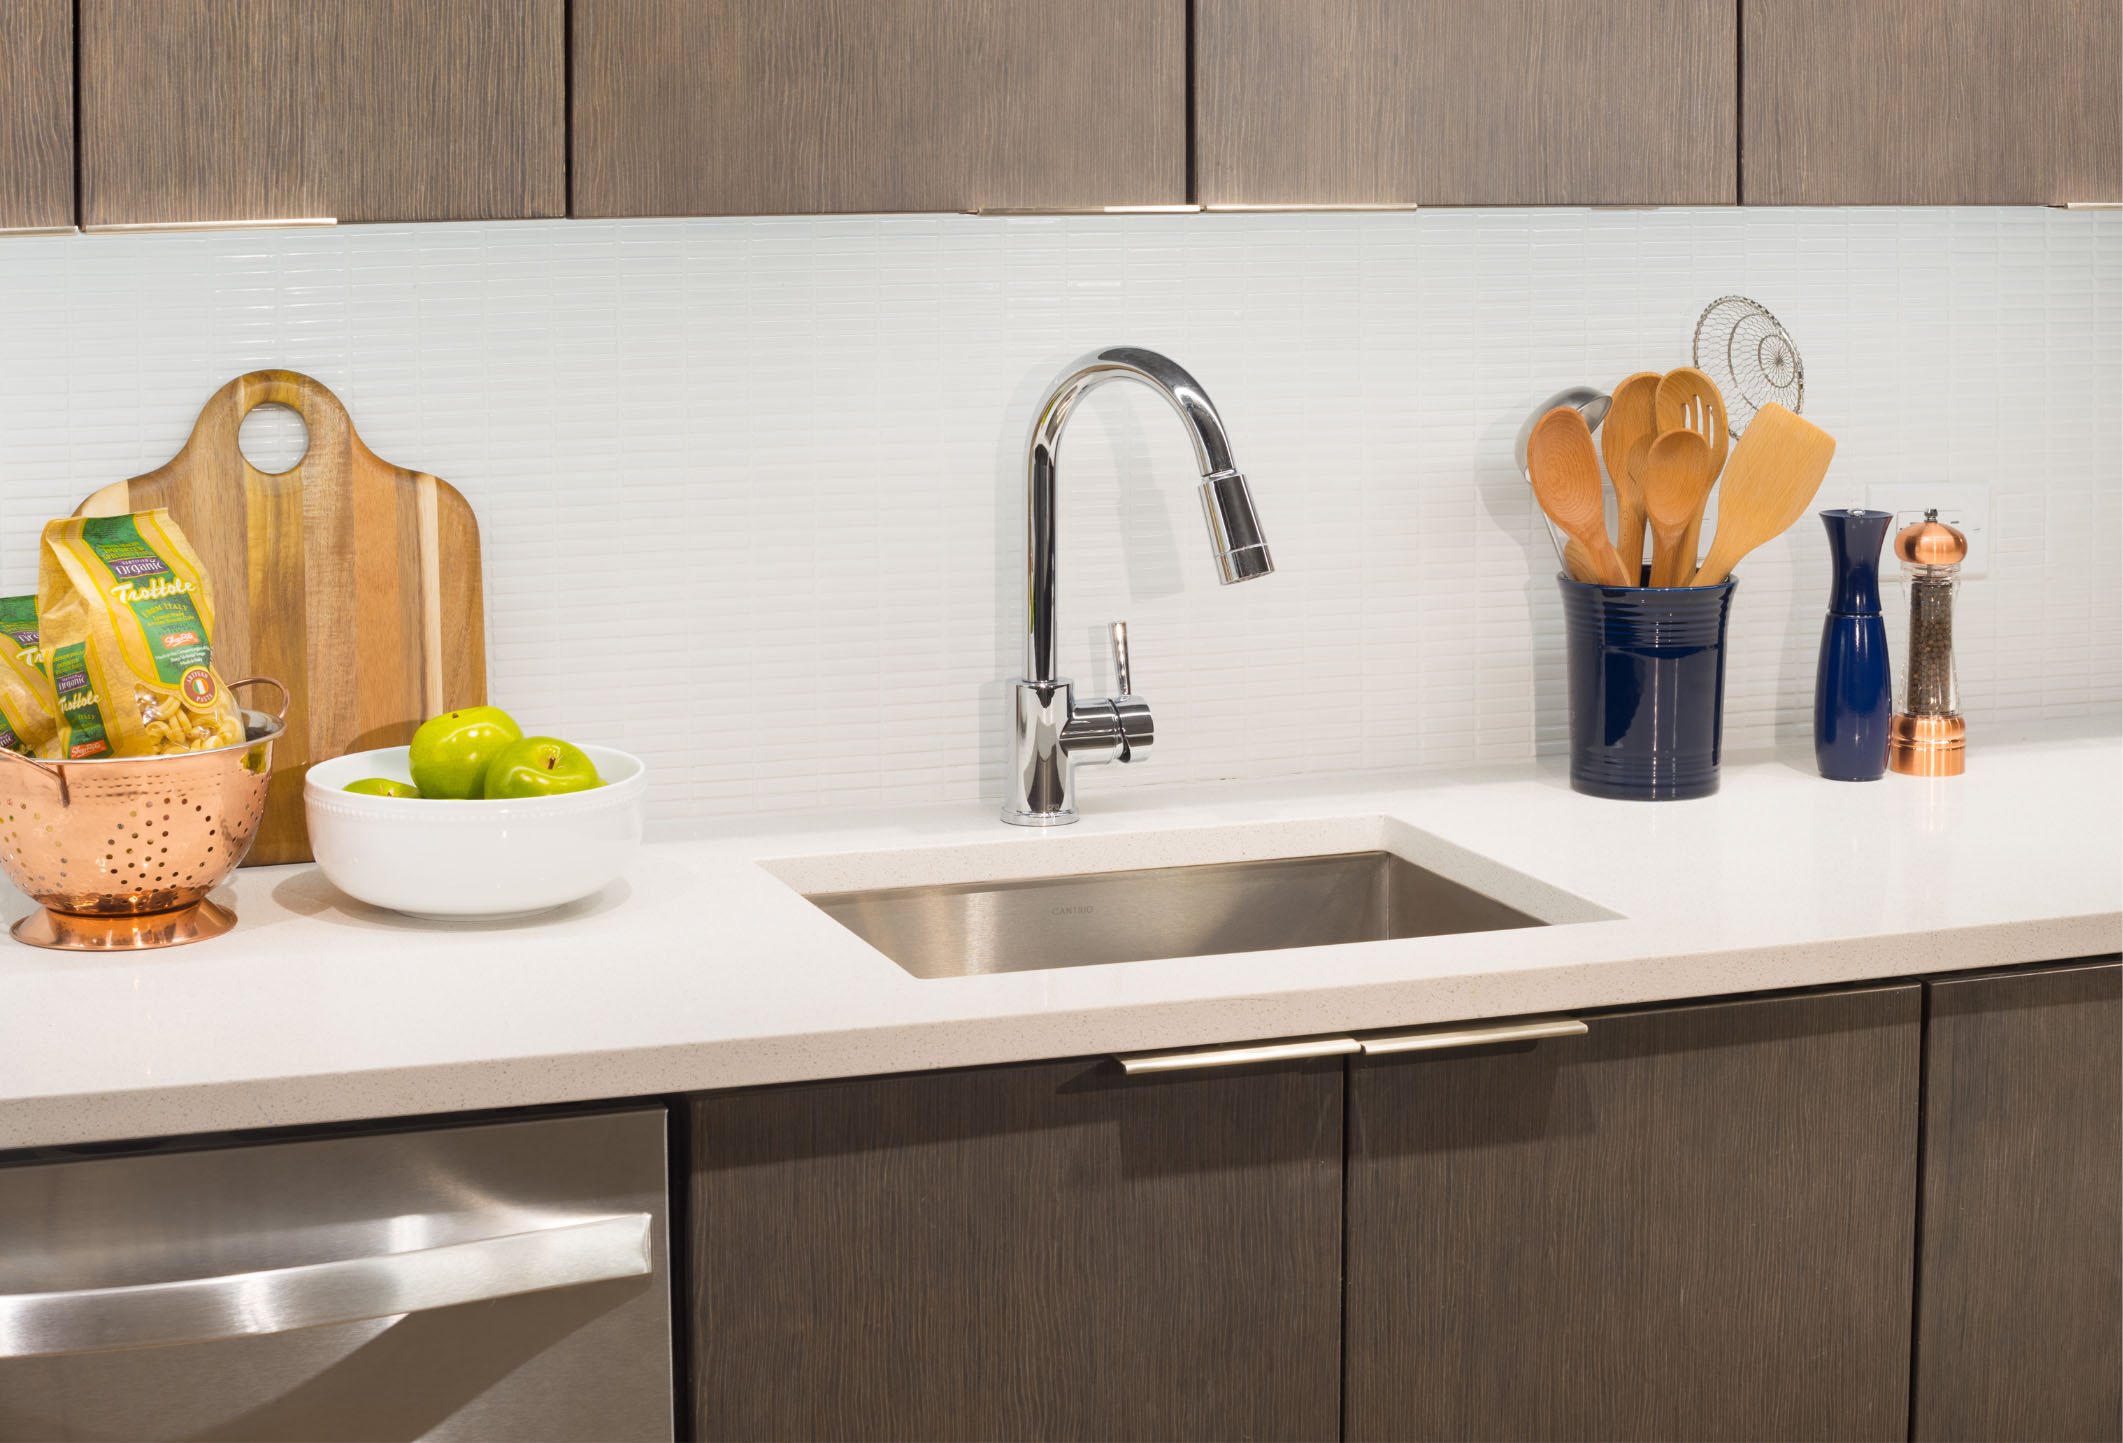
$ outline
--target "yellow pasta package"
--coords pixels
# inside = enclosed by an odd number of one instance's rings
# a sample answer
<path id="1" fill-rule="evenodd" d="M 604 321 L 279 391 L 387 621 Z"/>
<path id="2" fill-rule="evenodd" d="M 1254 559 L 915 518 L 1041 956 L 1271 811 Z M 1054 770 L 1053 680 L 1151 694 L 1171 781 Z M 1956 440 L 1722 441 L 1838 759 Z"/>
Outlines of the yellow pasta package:
<path id="1" fill-rule="evenodd" d="M 56 731 L 56 703 L 44 664 L 40 645 L 35 596 L 0 597 L 0 747 L 32 756 Z"/>
<path id="2" fill-rule="evenodd" d="M 43 535 L 37 605 L 40 638 L 56 703 L 58 726 L 39 754 L 61 760 L 181 753 L 236 743 L 243 738 L 240 714 L 212 659 L 213 611 L 208 576 L 194 551 L 165 509 L 123 515 L 48 522 Z"/>

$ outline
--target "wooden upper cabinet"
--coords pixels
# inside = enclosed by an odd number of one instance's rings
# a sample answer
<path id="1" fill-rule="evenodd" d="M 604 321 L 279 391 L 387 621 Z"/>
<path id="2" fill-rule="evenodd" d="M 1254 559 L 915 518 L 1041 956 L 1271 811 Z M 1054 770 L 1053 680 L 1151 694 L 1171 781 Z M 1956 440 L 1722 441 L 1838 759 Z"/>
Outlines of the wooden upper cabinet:
<path id="1" fill-rule="evenodd" d="M 1195 9 L 1198 200 L 1211 205 L 1351 204 L 1350 205 L 1732 204 L 1736 192 L 1737 38 L 1733 4 L 1694 0 L 1199 0 Z"/>
<path id="2" fill-rule="evenodd" d="M 1186 0 L 574 0 L 573 215 L 586 216 L 942 211 L 1182 203 L 1186 198 Z"/>
<path id="3" fill-rule="evenodd" d="M 2114 0 L 1748 0 L 1743 7 L 1745 66 L 1743 148 L 1744 199 L 1751 204 L 2033 204 L 2123 200 L 2123 131 L 2119 123 L 2123 7 Z"/>
<path id="4" fill-rule="evenodd" d="M 85 225 L 331 217 L 344 222 L 522 218 L 565 214 L 564 0 L 79 0 L 82 221 Z"/>
<path id="5" fill-rule="evenodd" d="M 74 144 L 72 102 L 73 17 L 71 0 L 0 0 L 0 229 L 58 227 L 74 224 Z"/>

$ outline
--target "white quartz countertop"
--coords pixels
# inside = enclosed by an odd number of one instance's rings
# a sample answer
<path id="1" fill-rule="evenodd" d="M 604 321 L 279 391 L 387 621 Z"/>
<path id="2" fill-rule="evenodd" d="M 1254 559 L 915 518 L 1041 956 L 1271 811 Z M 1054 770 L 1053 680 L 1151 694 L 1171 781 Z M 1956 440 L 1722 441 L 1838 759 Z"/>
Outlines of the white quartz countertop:
<path id="1" fill-rule="evenodd" d="M 2123 944 L 2123 749 L 2115 736 L 1976 739 L 1961 779 L 1822 782 L 1803 753 L 1728 763 L 1718 797 L 1658 805 L 1599 801 L 1569 792 L 1560 760 L 1485 771 L 1086 792 L 1082 822 L 1046 832 L 1003 827 L 986 804 L 837 816 L 756 818 L 686 840 L 652 841 L 621 883 L 561 914 L 499 926 L 418 922 L 351 902 L 309 867 L 247 869 L 221 895 L 242 919 L 230 936 L 190 947 L 116 955 L 54 953 L 0 941 L 0 1148 L 593 1099 L 1562 1011 L 2102 954 Z M 1559 925 L 1385 942 L 928 980 L 916 979 L 809 904 L 798 891 L 1052 874 L 1385 847 Z M 30 908 L 10 890 L 7 921 Z"/>

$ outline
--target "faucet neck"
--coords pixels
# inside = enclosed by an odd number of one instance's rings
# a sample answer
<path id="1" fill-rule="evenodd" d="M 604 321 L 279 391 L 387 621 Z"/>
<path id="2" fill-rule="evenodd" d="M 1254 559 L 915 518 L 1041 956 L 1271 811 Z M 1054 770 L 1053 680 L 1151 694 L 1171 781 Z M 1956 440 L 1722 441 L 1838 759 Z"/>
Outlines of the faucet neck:
<path id="1" fill-rule="evenodd" d="M 1027 473 L 1027 554 L 1028 564 L 1024 680 L 1036 683 L 1056 681 L 1056 623 L 1057 475 L 1061 438 L 1076 405 L 1088 392 L 1115 380 L 1135 380 L 1160 394 L 1184 423 L 1203 478 L 1236 477 L 1226 430 L 1212 401 L 1189 373 L 1160 353 L 1132 347 L 1113 347 L 1083 357 L 1053 385 L 1040 408 L 1030 438 Z"/>

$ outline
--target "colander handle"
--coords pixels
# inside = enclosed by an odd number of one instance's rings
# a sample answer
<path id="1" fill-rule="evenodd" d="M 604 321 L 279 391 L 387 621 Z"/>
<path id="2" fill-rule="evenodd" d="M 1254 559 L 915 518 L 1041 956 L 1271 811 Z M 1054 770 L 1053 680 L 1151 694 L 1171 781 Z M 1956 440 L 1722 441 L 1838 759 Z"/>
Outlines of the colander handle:
<path id="1" fill-rule="evenodd" d="M 55 788 L 62 808 L 70 806 L 70 793 L 63 775 L 56 769 L 12 750 L 0 749 L 0 759 L 24 765 L 34 770 Z"/>
<path id="2" fill-rule="evenodd" d="M 280 704 L 277 711 L 273 713 L 276 720 L 285 721 L 292 699 L 291 691 L 281 680 L 267 676 L 259 675 L 244 678 L 228 683 L 230 690 L 254 684 L 262 683 L 272 687 L 280 694 Z"/>

